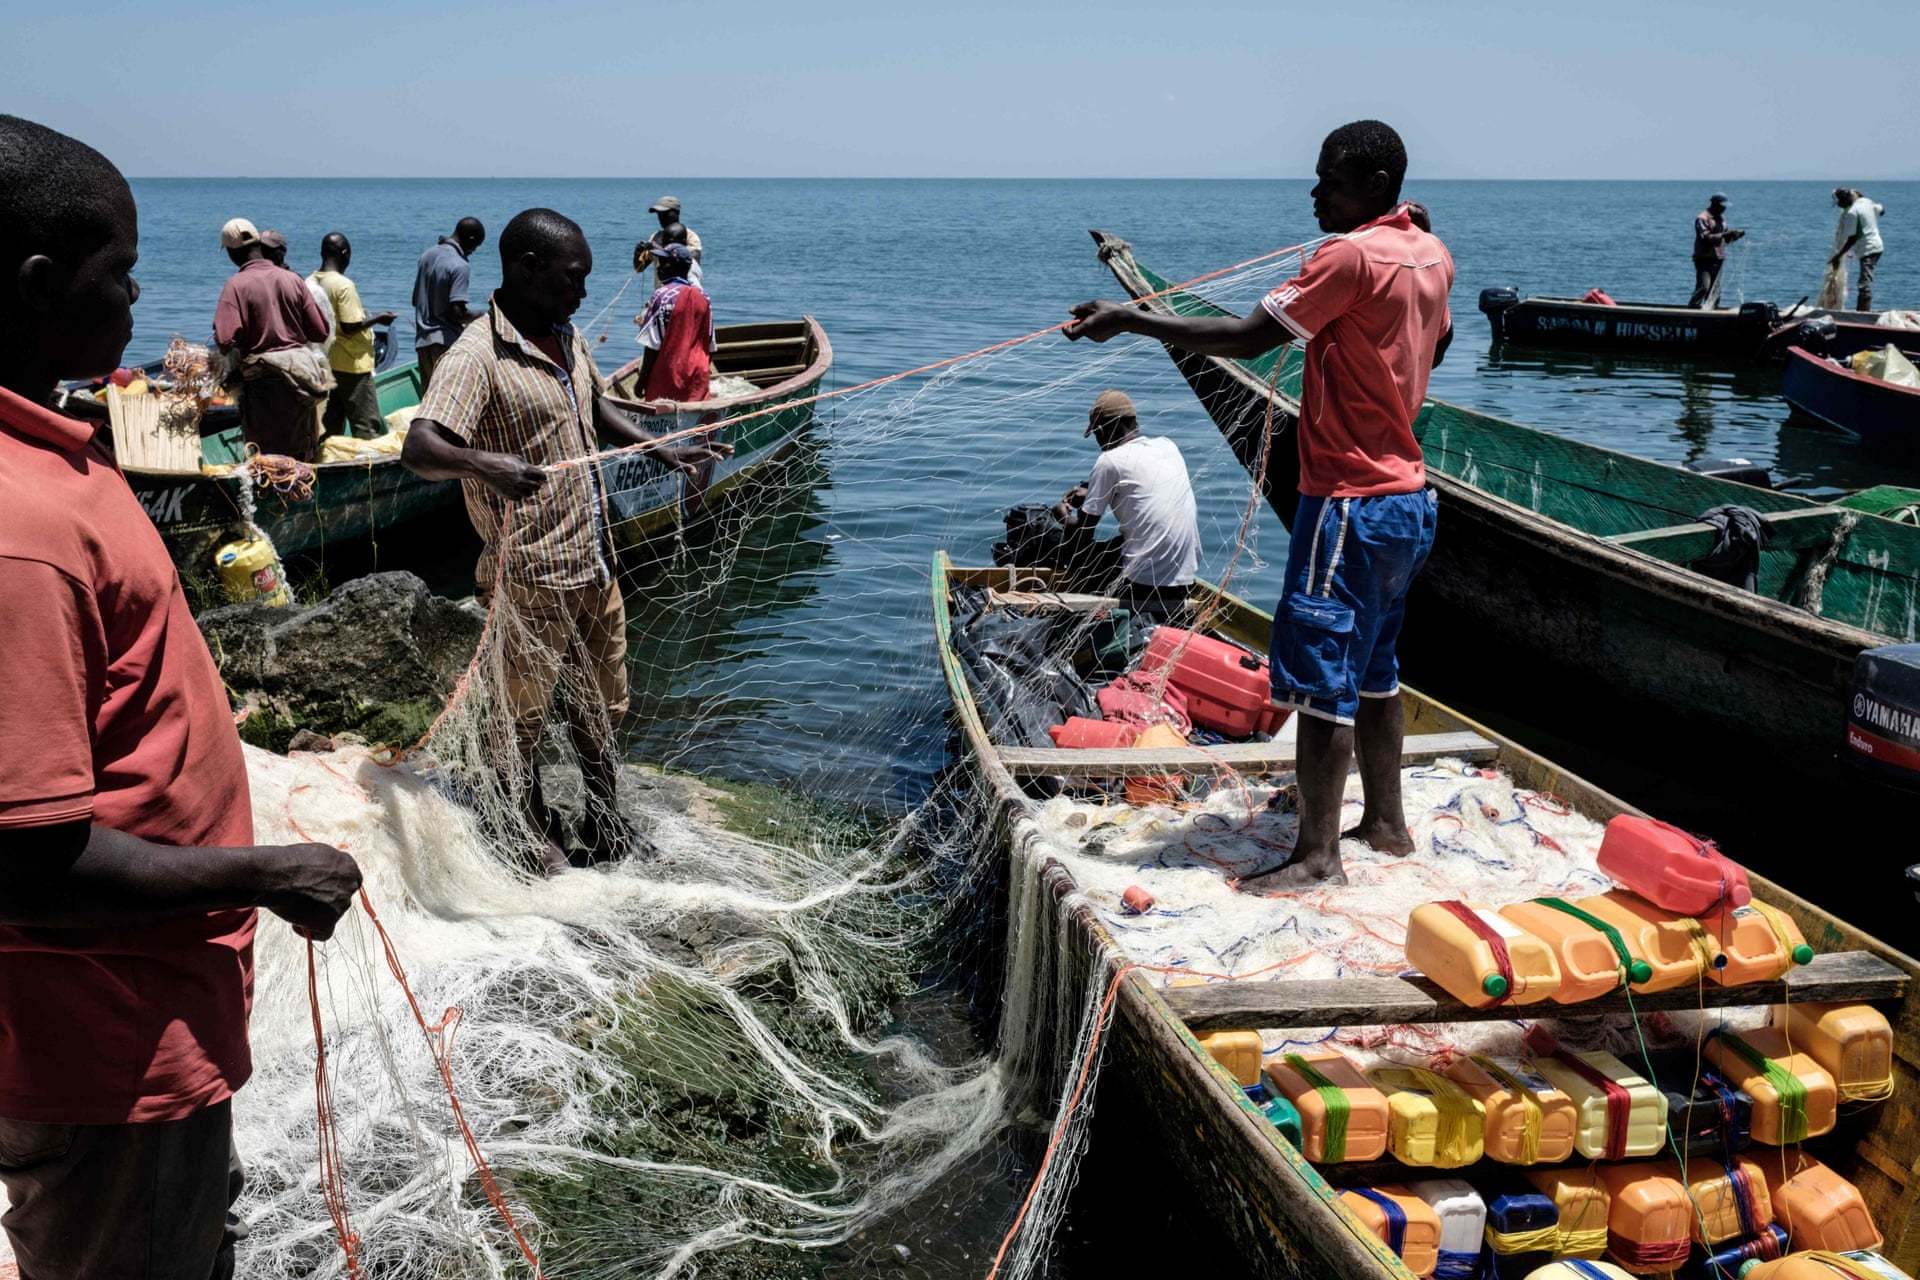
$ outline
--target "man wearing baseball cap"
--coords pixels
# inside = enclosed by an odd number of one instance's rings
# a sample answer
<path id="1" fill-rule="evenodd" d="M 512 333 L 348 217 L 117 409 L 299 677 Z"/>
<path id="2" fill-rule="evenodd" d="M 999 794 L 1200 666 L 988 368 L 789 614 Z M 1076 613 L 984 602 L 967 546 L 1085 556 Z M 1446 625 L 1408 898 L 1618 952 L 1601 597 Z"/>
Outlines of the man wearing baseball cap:
<path id="1" fill-rule="evenodd" d="M 682 203 L 678 197 L 667 195 L 659 198 L 647 211 L 657 216 L 661 228 L 649 238 L 636 245 L 634 256 L 634 270 L 643 272 L 656 261 L 655 251 L 661 246 L 677 240 L 686 245 L 697 268 L 703 261 L 702 243 L 698 234 L 683 225 L 681 219 Z M 666 282 L 666 276 L 656 273 L 656 287 Z M 677 226 L 680 232 L 669 234 Z"/>
<path id="2" fill-rule="evenodd" d="M 1083 435 L 1094 437 L 1102 450 L 1087 482 L 1068 491 L 1054 512 L 1079 545 L 1075 558 L 1086 556 L 1101 589 L 1117 585 L 1116 595 L 1135 617 L 1157 622 L 1180 621 L 1198 565 L 1199 541 L 1195 500 L 1182 454 L 1172 439 L 1141 435 L 1135 405 L 1123 391 L 1109 389 L 1095 398 Z M 1111 508 L 1122 526 L 1120 539 L 1089 546 L 1094 525 Z"/>
<path id="3" fill-rule="evenodd" d="M 241 382 L 239 404 L 243 435 L 262 452 L 312 460 L 319 426 L 316 410 L 335 385 L 324 353 L 316 354 L 315 344 L 325 344 L 332 330 L 327 315 L 300 277 L 274 263 L 258 229 L 248 220 L 235 218 L 222 227 L 221 244 L 239 270 L 225 283 L 217 305 L 214 323 L 215 343 L 229 356 Z"/>
<path id="4" fill-rule="evenodd" d="M 1720 275 L 1725 263 L 1726 246 L 1744 236 L 1744 230 L 1727 228 L 1724 215 L 1729 200 L 1725 194 L 1717 192 L 1710 195 L 1707 209 L 1696 215 L 1694 227 L 1693 263 L 1696 271 L 1696 287 L 1687 305 L 1691 308 L 1710 309 L 1718 305 Z"/>
<path id="5" fill-rule="evenodd" d="M 669 242 L 653 248 L 660 282 L 638 319 L 639 341 L 644 351 L 636 384 L 647 402 L 689 403 L 708 399 L 712 354 L 715 344 L 710 302 L 702 288 L 688 277 L 695 267 L 692 252 L 684 243 Z"/>

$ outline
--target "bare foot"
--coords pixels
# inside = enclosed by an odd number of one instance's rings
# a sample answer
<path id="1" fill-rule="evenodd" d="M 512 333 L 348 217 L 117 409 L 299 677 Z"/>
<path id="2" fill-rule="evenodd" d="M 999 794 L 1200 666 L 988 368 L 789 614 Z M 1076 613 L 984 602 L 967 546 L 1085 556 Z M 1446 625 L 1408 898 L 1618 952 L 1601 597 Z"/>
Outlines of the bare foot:
<path id="1" fill-rule="evenodd" d="M 572 869 L 568 856 L 559 843 L 550 837 L 543 842 L 536 855 L 538 865 L 534 869 L 549 878 L 555 877 Z"/>
<path id="2" fill-rule="evenodd" d="M 630 857 L 645 860 L 657 857 L 659 852 L 652 842 L 641 836 L 624 816 L 617 815 L 601 818 L 589 815 L 582 823 L 581 833 L 586 865 L 611 862 Z"/>
<path id="3" fill-rule="evenodd" d="M 1330 885 L 1345 885 L 1347 881 L 1338 853 L 1296 859 L 1273 871 L 1240 881 L 1234 886 L 1238 891 L 1263 896 L 1279 893 L 1297 892 L 1316 887 Z"/>
<path id="4" fill-rule="evenodd" d="M 1363 816 L 1360 823 L 1342 833 L 1342 839 L 1357 839 L 1363 841 L 1373 850 L 1398 857 L 1404 857 L 1414 852 L 1416 846 L 1406 826 L 1379 822 Z"/>

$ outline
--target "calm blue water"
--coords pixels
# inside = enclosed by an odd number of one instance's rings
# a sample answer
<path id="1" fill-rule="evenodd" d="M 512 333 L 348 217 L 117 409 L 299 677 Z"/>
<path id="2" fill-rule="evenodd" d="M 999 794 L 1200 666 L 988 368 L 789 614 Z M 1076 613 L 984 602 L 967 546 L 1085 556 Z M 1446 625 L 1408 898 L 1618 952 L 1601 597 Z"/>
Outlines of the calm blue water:
<path id="1" fill-rule="evenodd" d="M 663 191 L 680 195 L 706 246 L 706 272 L 719 323 L 816 314 L 836 347 L 834 384 L 843 386 L 1049 325 L 1076 299 L 1117 293 L 1085 233 L 1098 226 L 1130 238 L 1141 260 L 1176 278 L 1201 273 L 1314 235 L 1305 181 L 242 181 L 136 181 L 143 225 L 134 358 L 157 356 L 174 333 L 202 339 L 229 266 L 216 241 L 220 223 L 236 214 L 287 233 L 298 270 L 315 267 L 320 236 L 339 228 L 356 246 L 352 272 L 370 309 L 401 311 L 400 340 L 411 345 L 409 294 L 416 255 L 469 213 L 496 234 L 515 210 L 542 203 L 583 224 L 598 258 L 582 321 L 602 311 L 628 281 L 631 243 L 657 225 L 644 208 Z M 1108 381 L 1131 390 L 1156 429 L 1182 442 L 1200 494 L 1209 570 L 1218 573 L 1233 545 L 1248 486 L 1169 362 L 1149 343 L 1128 351 L 1090 349 L 1051 338 L 924 393 L 920 413 L 878 424 L 873 398 L 834 410 L 827 451 L 778 535 L 806 543 L 730 567 L 726 606 L 694 619 L 641 619 L 635 649 L 660 667 L 635 750 L 696 764 L 801 777 L 837 793 L 912 795 L 942 759 L 941 692 L 927 658 L 925 567 L 935 545 L 980 563 L 1010 502 L 1054 497 L 1090 466 L 1092 451 L 1077 435 L 1088 397 Z M 1850 443 L 1786 425 L 1771 374 L 1580 358 L 1492 360 L 1476 295 L 1488 285 L 1573 294 L 1598 285 L 1620 298 L 1682 301 L 1690 289 L 1690 220 L 1713 184 L 1730 192 L 1732 222 L 1751 229 L 1726 268 L 1725 299 L 1791 302 L 1816 290 L 1836 215 L 1822 183 L 1413 183 L 1459 264 L 1454 303 L 1459 339 L 1434 381 L 1434 395 L 1668 462 L 1743 455 L 1812 492 L 1896 479 Z M 1878 294 L 1885 305 L 1920 306 L 1920 233 L 1911 234 L 1920 182 L 1873 187 L 1888 210 Z M 1262 509 L 1256 551 L 1240 559 L 1236 581 L 1255 599 L 1271 596 L 1286 537 Z M 602 324 L 604 368 L 628 360 L 643 289 L 631 285 Z M 474 257 L 476 297 L 499 280 L 495 238 Z M 1048 382 L 1069 375 L 1083 381 L 1052 392 Z"/>

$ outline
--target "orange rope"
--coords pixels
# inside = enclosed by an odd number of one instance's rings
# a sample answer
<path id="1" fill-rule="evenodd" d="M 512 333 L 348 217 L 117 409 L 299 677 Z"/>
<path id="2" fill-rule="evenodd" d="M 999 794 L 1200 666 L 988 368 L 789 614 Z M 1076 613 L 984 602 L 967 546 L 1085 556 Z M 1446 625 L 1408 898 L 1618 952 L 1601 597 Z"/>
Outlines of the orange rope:
<path id="1" fill-rule="evenodd" d="M 316 1050 L 315 1071 L 317 1154 L 321 1177 L 321 1192 L 344 1256 L 347 1275 L 357 1278 L 362 1275 L 359 1258 L 360 1241 L 353 1231 L 349 1219 L 344 1175 L 339 1156 L 333 1102 L 329 1080 L 316 966 L 316 944 L 310 935 L 307 939 L 307 963 L 310 1003 Z"/>

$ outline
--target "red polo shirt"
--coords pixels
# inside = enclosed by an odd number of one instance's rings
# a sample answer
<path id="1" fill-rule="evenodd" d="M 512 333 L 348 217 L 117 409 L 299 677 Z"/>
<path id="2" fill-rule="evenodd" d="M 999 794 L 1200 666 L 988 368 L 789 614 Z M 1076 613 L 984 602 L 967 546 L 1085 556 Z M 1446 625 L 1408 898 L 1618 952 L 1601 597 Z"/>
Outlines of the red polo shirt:
<path id="1" fill-rule="evenodd" d="M 1324 497 L 1355 497 L 1416 491 L 1425 484 L 1424 462 L 1412 428 L 1425 397 L 1437 342 L 1451 325 L 1446 298 L 1454 279 L 1454 264 L 1439 239 L 1414 226 L 1405 205 L 1320 247 L 1300 275 L 1263 299 L 1266 311 L 1306 344 L 1298 444 L 1301 494 Z"/>
<path id="2" fill-rule="evenodd" d="M 90 427 L 0 389 L 0 650 L 7 671 L 0 685 L 0 852 L 11 830 L 89 820 L 166 846 L 252 844 L 250 800 L 242 752 L 222 685 L 160 537 Z M 25 929 L 0 925 L 0 1117 L 31 1122 L 97 1124 L 173 1120 L 230 1097 L 251 1073 L 247 1026 L 252 987 L 253 910 L 232 910 L 116 929 Z"/>

